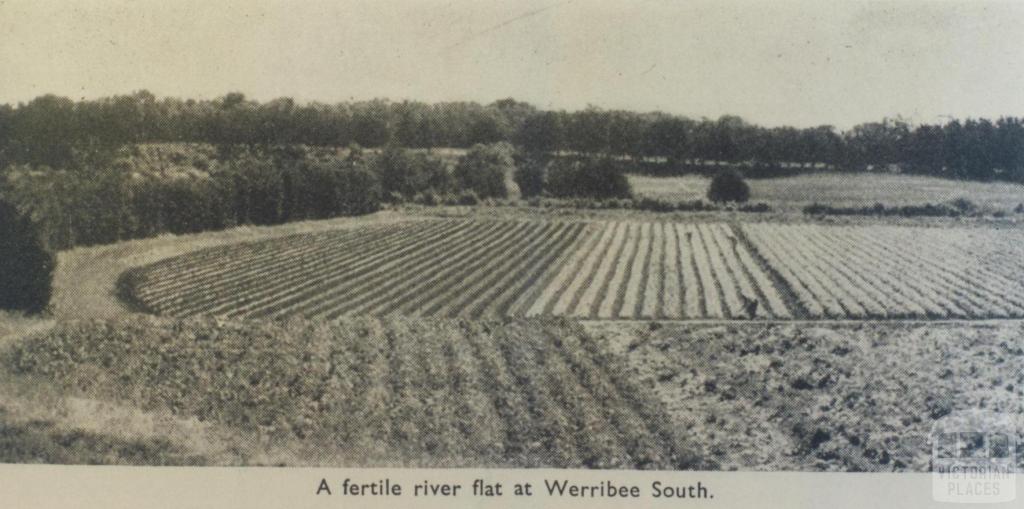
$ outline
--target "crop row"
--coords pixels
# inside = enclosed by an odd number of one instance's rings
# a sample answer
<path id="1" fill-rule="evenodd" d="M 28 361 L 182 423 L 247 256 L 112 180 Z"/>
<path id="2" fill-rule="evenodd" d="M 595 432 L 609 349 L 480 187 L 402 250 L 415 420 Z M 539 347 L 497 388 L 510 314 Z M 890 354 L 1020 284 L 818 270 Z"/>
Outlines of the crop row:
<path id="1" fill-rule="evenodd" d="M 998 232 L 991 232 L 977 243 L 955 242 L 956 230 L 878 226 L 856 226 L 790 225 L 759 223 L 744 225 L 744 232 L 756 250 L 779 275 L 808 316 L 818 318 L 1004 318 L 1024 316 L 1024 286 L 1020 281 L 1021 261 L 1008 257 L 989 264 L 977 251 L 984 251 L 989 243 L 999 244 Z"/>
<path id="2" fill-rule="evenodd" d="M 347 316 L 400 314 L 449 317 L 566 316 L 590 319 L 613 319 L 876 318 L 1003 318 L 1024 316 L 1024 261 L 1019 255 L 1020 237 L 982 229 L 941 229 L 886 226 L 838 226 L 755 223 L 736 231 L 725 223 L 514 221 L 457 219 L 423 221 L 303 235 L 202 251 L 144 267 L 131 279 L 135 300 L 158 314 L 173 316 L 215 315 L 231 318 L 286 318 L 295 316 L 328 321 Z"/>
<path id="3" fill-rule="evenodd" d="M 577 222 L 453 221 L 426 221 L 285 238 L 196 253 L 172 259 L 144 268 L 134 280 L 134 297 L 146 307 L 159 314 L 173 316 L 213 315 L 236 318 L 284 318 L 294 316 L 330 320 L 349 315 L 381 315 L 390 314 L 481 317 L 516 314 L 516 310 L 527 305 L 521 296 L 530 295 L 533 286 L 552 276 L 551 267 L 563 261 L 575 243 L 585 237 L 586 226 Z"/>
<path id="4" fill-rule="evenodd" d="M 527 315 L 574 316 L 584 318 L 644 318 L 685 319 L 708 318 L 790 318 L 791 313 L 770 278 L 727 224 L 698 224 L 610 222 L 601 224 L 601 231 L 582 244 L 568 263 L 563 264 L 528 310 Z"/>
<path id="5" fill-rule="evenodd" d="M 23 343 L 9 358 L 15 371 L 46 377 L 96 397 L 111 398 L 146 408 L 160 408 L 252 432 L 267 440 L 306 441 L 343 466 L 496 466 L 586 468 L 695 468 L 696 463 L 655 396 L 634 381 L 622 360 L 611 355 L 577 325 L 560 321 L 448 321 L 365 317 L 341 319 L 331 324 L 291 321 L 287 325 L 261 321 L 225 322 L 209 319 L 174 320 L 153 318 L 126 322 L 65 323 L 36 340 Z"/>

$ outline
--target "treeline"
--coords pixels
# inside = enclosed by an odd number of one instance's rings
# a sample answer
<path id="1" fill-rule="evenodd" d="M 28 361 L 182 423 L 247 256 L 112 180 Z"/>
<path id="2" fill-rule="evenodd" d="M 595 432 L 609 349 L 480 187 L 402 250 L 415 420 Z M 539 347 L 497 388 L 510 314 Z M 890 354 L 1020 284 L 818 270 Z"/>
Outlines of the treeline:
<path id="1" fill-rule="evenodd" d="M 370 155 L 355 145 L 344 151 L 319 152 L 300 145 L 277 147 L 268 150 L 250 149 L 235 150 L 230 158 L 218 159 L 197 158 L 192 162 L 204 168 L 200 171 L 167 174 L 151 170 L 139 171 L 125 151 L 109 165 L 87 165 L 66 169 L 21 165 L 9 165 L 0 175 L 0 195 L 33 221 L 45 245 L 52 249 L 67 249 L 75 246 L 101 244 L 168 233 L 180 234 L 223 229 L 241 225 L 271 225 L 294 221 L 366 214 L 379 210 L 383 203 L 476 204 L 481 199 L 507 197 L 506 181 L 515 173 L 512 146 L 500 143 L 474 146 L 456 160 L 392 145 Z"/>
<path id="2" fill-rule="evenodd" d="M 413 102 L 394 103 L 383 100 L 333 104 L 299 104 L 287 98 L 262 103 L 247 99 L 243 94 L 232 93 L 213 100 L 158 99 L 149 92 L 142 92 L 90 101 L 73 101 L 67 98 L 47 95 L 17 106 L 0 105 L 0 163 L 20 163 L 62 168 L 80 161 L 105 156 L 125 145 L 153 142 L 202 142 L 224 147 L 267 147 L 289 145 L 383 147 L 390 144 L 409 148 L 450 147 L 466 148 L 476 145 L 510 140 L 524 117 L 535 111 L 531 106 L 513 101 L 500 101 L 487 107 L 471 102 L 428 104 Z"/>
<path id="3" fill-rule="evenodd" d="M 102 244 L 169 233 L 179 234 L 222 229 L 240 225 L 271 225 L 294 221 L 371 213 L 379 209 L 382 193 L 379 178 L 368 167 L 367 163 L 356 159 L 327 161 L 296 159 L 288 161 L 247 154 L 212 168 L 208 174 L 197 178 L 168 178 L 152 173 L 127 173 L 114 166 L 40 171 L 22 167 L 9 168 L 0 188 L 0 194 L 33 220 L 39 235 L 50 249 L 65 249 L 82 245 Z"/>
<path id="4" fill-rule="evenodd" d="M 158 99 L 146 91 L 92 101 L 77 101 L 50 95 L 16 106 L 0 105 L 0 165 L 16 163 L 65 168 L 84 160 L 99 160 L 122 145 L 147 142 L 202 142 L 222 146 L 270 147 L 283 145 L 346 146 L 354 142 L 365 147 L 399 146 L 411 148 L 465 147 L 508 141 L 527 153 L 572 153 L 623 157 L 653 171 L 681 172 L 724 163 L 747 165 L 768 176 L 788 168 L 823 166 L 850 171 L 892 169 L 951 178 L 1024 181 L 1024 118 L 954 120 L 942 125 L 913 126 L 895 119 L 863 124 L 842 133 L 830 126 L 804 128 L 755 126 L 736 116 L 697 120 L 658 112 L 642 113 L 592 108 L 573 112 L 540 110 L 529 104 L 508 98 L 486 105 L 471 102 L 429 103 L 379 100 L 331 104 L 300 104 L 285 98 L 260 103 L 235 92 L 213 100 Z"/>

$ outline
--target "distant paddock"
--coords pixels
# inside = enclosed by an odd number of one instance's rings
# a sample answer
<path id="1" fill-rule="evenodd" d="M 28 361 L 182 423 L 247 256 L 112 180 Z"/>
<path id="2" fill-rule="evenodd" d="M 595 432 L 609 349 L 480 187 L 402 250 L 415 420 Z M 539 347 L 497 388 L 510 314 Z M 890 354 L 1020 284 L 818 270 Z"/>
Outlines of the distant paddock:
<path id="1" fill-rule="evenodd" d="M 751 202 L 766 202 L 776 211 L 799 212 L 802 208 L 815 202 L 833 206 L 852 207 L 870 206 L 876 203 L 888 205 L 915 205 L 946 202 L 960 198 L 965 198 L 985 208 L 1008 211 L 1024 202 L 1024 185 L 1002 182 L 979 182 L 952 180 L 926 176 L 874 173 L 843 174 L 839 173 L 818 173 L 766 179 L 747 179 L 751 189 Z M 636 195 L 673 201 L 691 201 L 705 198 L 710 178 L 694 175 L 675 177 L 656 177 L 628 175 Z"/>

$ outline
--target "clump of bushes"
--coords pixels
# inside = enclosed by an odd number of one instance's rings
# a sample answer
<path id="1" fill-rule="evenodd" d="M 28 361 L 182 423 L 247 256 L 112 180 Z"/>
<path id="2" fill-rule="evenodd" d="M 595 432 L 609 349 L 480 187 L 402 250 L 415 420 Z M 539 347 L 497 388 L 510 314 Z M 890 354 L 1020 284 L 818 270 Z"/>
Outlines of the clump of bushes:
<path id="1" fill-rule="evenodd" d="M 720 207 L 703 201 L 698 199 L 699 200 L 687 201 L 681 201 L 676 206 L 676 211 L 696 212 L 720 210 Z"/>
<path id="2" fill-rule="evenodd" d="M 964 215 L 970 215 L 974 214 L 978 212 L 979 208 L 976 204 L 969 200 L 965 198 L 961 197 L 954 200 L 950 203 L 954 208 L 958 210 Z"/>
<path id="3" fill-rule="evenodd" d="M 437 193 L 432 190 L 421 193 L 417 193 L 413 198 L 413 203 L 426 206 L 435 206 L 442 203 L 442 198 Z"/>
<path id="4" fill-rule="evenodd" d="M 639 200 L 635 202 L 635 209 L 656 212 L 671 212 L 677 210 L 676 206 L 677 205 L 671 202 L 648 197 L 643 197 Z"/>
<path id="5" fill-rule="evenodd" d="M 738 210 L 742 212 L 759 213 L 766 213 L 771 211 L 771 207 L 766 203 L 757 203 L 753 204 L 745 204 L 740 206 Z"/>
<path id="6" fill-rule="evenodd" d="M 504 142 L 490 145 L 476 144 L 458 162 L 454 171 L 454 178 L 460 190 L 474 192 L 478 198 L 504 198 L 509 194 L 505 183 L 507 175 L 512 175 L 515 168 L 511 145 Z"/>
<path id="7" fill-rule="evenodd" d="M 451 191 L 454 187 L 455 183 L 446 163 L 439 158 L 423 153 L 418 153 L 396 146 L 389 146 L 370 159 L 369 168 L 379 179 L 382 192 L 389 202 L 396 203 L 412 200 L 416 194 L 428 189 L 440 193 Z"/>
<path id="8" fill-rule="evenodd" d="M 638 199 L 621 199 L 615 198 L 609 199 L 575 198 L 566 200 L 534 197 L 526 202 L 527 206 L 545 208 L 570 208 L 596 210 L 638 210 L 663 213 L 674 212 L 706 212 L 728 210 L 737 210 L 741 212 L 760 213 L 771 212 L 771 207 L 766 203 L 747 204 L 736 207 L 712 204 L 701 200 L 673 202 L 655 198 L 645 197 Z"/>
<path id="9" fill-rule="evenodd" d="M 546 184 L 548 193 L 552 196 L 562 198 L 579 197 L 603 199 L 614 198 L 632 198 L 632 188 L 622 169 L 614 160 L 606 157 L 597 158 L 589 157 L 571 159 L 567 158 L 560 158 L 555 160 L 549 165 Z"/>
<path id="10" fill-rule="evenodd" d="M 633 209 L 655 212 L 699 212 L 718 211 L 723 210 L 723 206 L 705 202 L 701 199 L 689 201 L 672 202 L 645 197 L 634 202 Z M 771 208 L 766 204 L 760 203 L 752 206 L 741 206 L 738 210 L 746 212 L 767 212 Z M 724 210 L 733 210 L 728 207 Z"/>
<path id="11" fill-rule="evenodd" d="M 463 190 L 458 196 L 457 201 L 458 205 L 470 206 L 479 204 L 480 202 L 479 196 L 472 190 Z"/>
<path id="12" fill-rule="evenodd" d="M 803 213 L 809 215 L 854 215 L 877 216 L 926 217 L 958 217 L 977 214 L 976 210 L 964 208 L 963 204 L 935 204 L 927 203 L 922 205 L 888 206 L 878 203 L 872 206 L 858 207 L 836 207 L 815 203 L 804 208 Z"/>
<path id="13" fill-rule="evenodd" d="M 515 173 L 516 166 L 511 145 L 504 143 L 480 144 L 474 146 L 451 167 L 450 163 L 435 155 L 411 150 L 393 145 L 385 147 L 381 152 L 369 160 L 369 168 L 378 178 L 385 201 L 396 204 L 409 202 L 429 206 L 443 204 L 464 204 L 490 198 L 504 198 L 508 196 L 507 180 Z M 476 201 L 469 197 L 470 191 Z"/>
<path id="14" fill-rule="evenodd" d="M 54 253 L 47 248 L 30 218 L 5 201 L 0 199 L 0 309 L 22 311 L 30 313 L 40 313 L 48 306 L 52 290 L 52 277 L 57 262 Z"/>
<path id="15" fill-rule="evenodd" d="M 545 187 L 545 167 L 547 162 L 538 157 L 525 156 L 517 158 L 516 167 L 512 178 L 519 188 L 522 198 L 529 199 L 541 195 Z"/>
<path id="16" fill-rule="evenodd" d="M 750 190 L 749 186 L 738 172 L 731 170 L 726 170 L 717 174 L 712 180 L 707 193 L 708 199 L 715 203 L 730 202 L 744 203 L 748 201 L 750 197 Z"/>

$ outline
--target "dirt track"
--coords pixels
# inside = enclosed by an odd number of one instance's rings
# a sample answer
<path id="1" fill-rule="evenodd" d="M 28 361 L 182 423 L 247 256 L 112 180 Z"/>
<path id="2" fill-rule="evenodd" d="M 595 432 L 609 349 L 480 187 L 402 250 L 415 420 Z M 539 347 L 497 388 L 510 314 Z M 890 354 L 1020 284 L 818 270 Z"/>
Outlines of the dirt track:
<path id="1" fill-rule="evenodd" d="M 354 227 L 374 223 L 420 220 L 416 217 L 385 211 L 373 215 L 356 218 L 341 218 L 319 221 L 308 221 L 275 226 L 257 227 L 240 227 L 229 230 L 178 236 L 166 235 L 154 238 L 122 242 L 118 244 L 79 248 L 59 253 L 58 267 L 54 280 L 54 293 L 51 303 L 52 314 L 57 320 L 78 319 L 100 319 L 121 318 L 131 313 L 129 306 L 118 297 L 117 282 L 122 273 L 131 268 L 202 249 L 241 242 L 269 239 L 288 235 Z"/>

